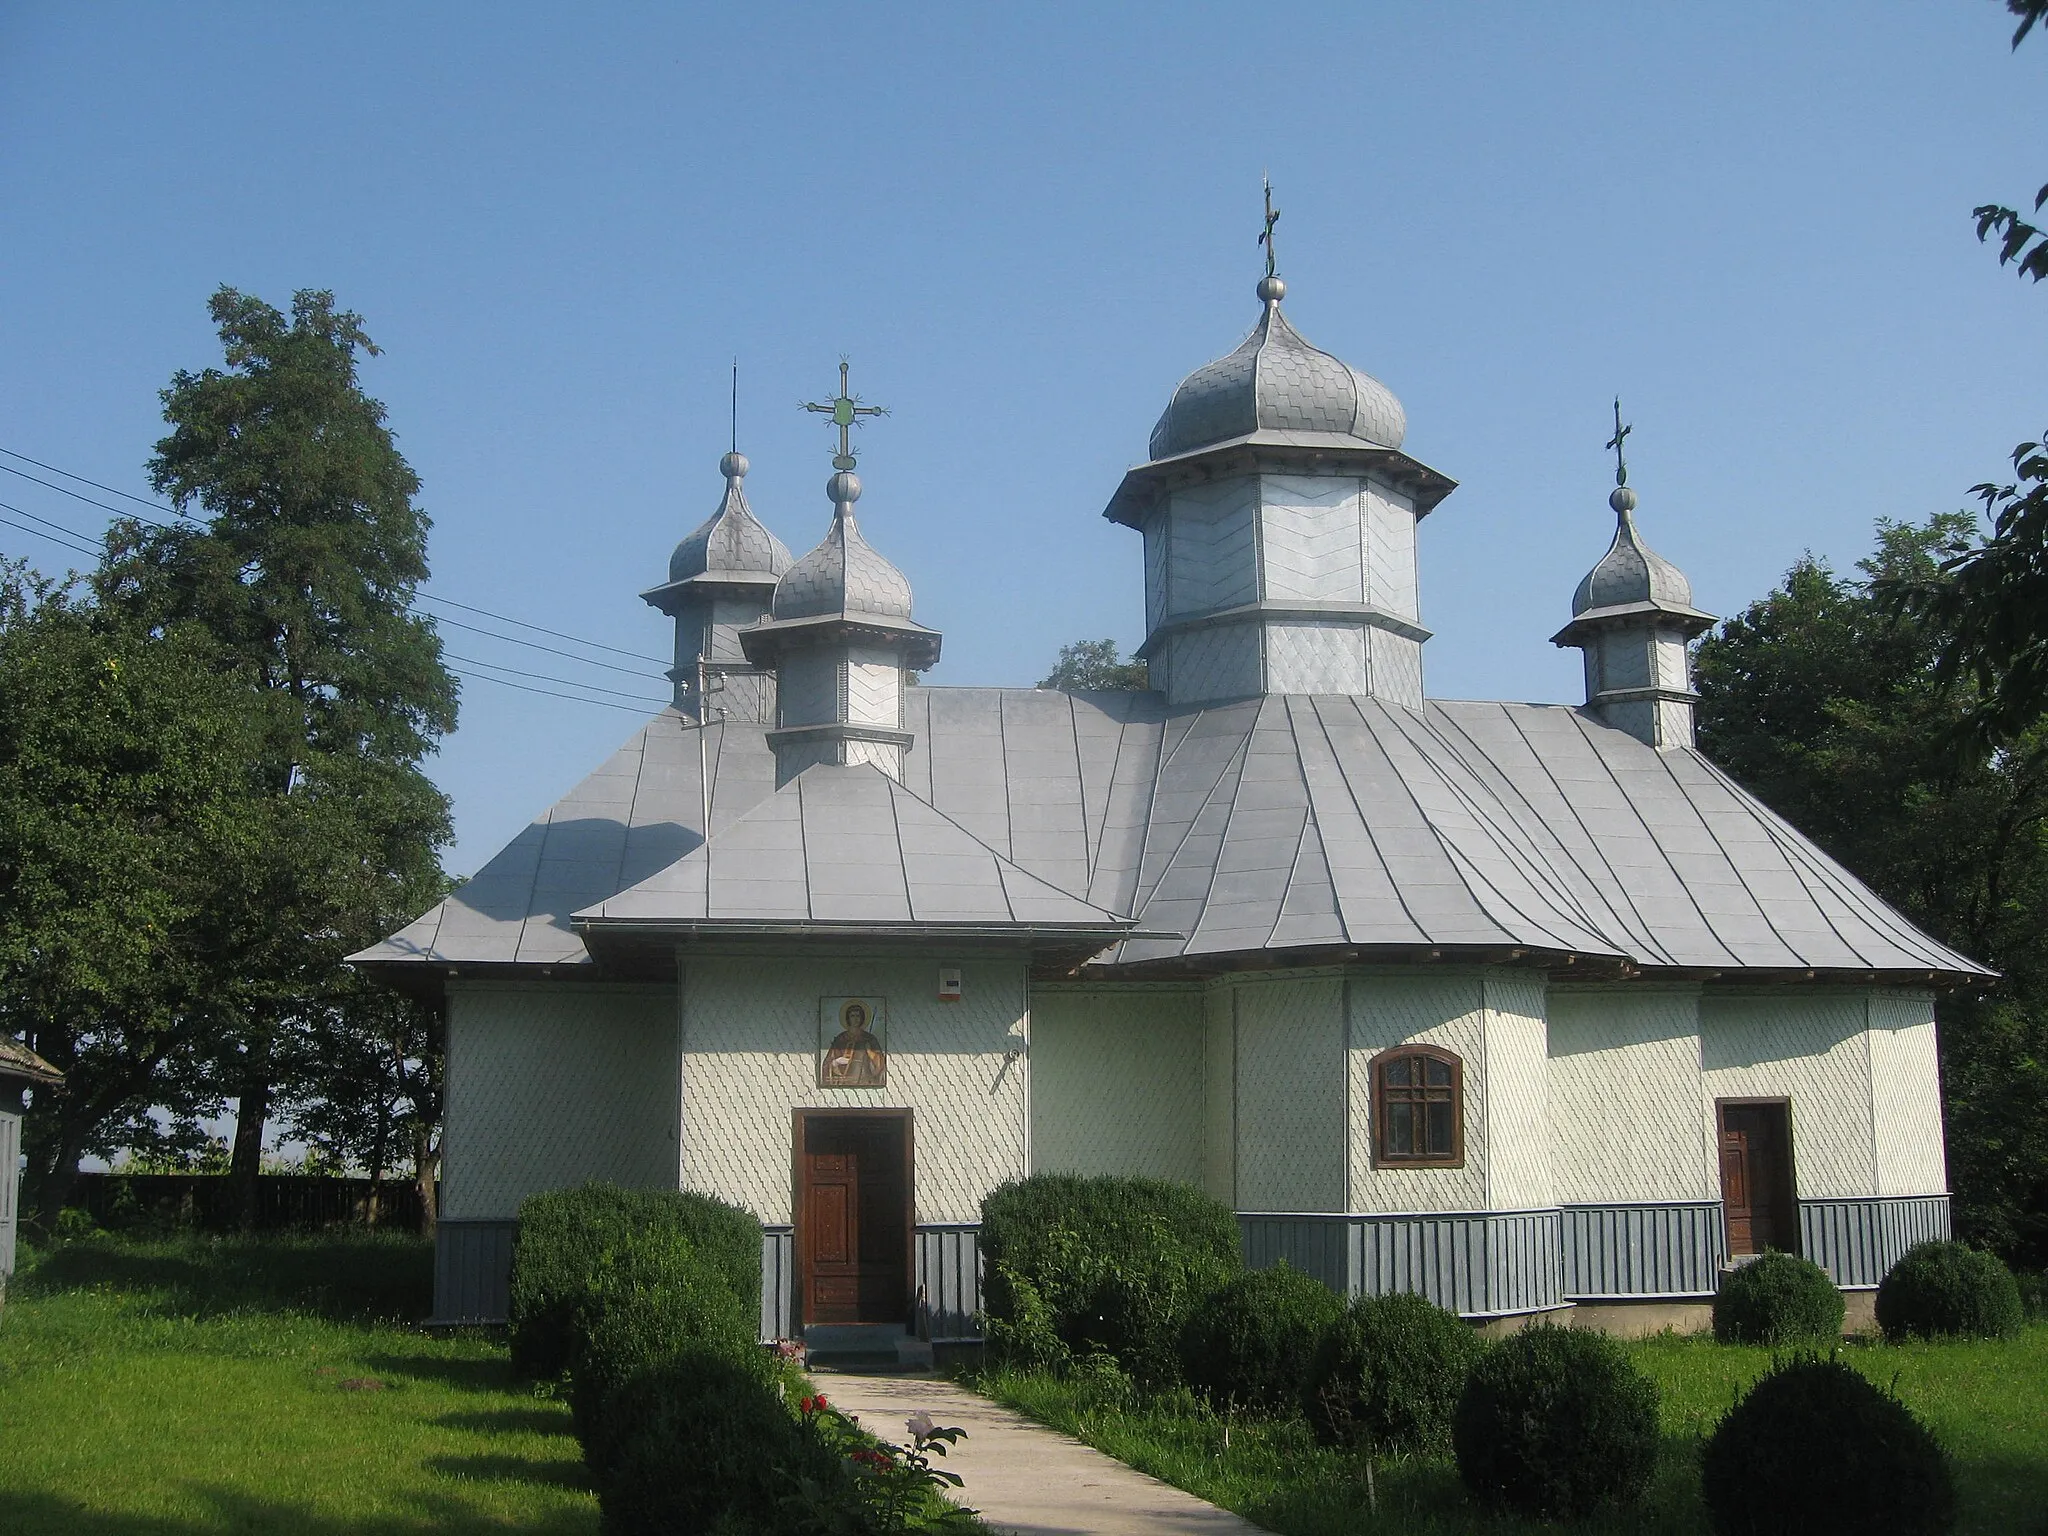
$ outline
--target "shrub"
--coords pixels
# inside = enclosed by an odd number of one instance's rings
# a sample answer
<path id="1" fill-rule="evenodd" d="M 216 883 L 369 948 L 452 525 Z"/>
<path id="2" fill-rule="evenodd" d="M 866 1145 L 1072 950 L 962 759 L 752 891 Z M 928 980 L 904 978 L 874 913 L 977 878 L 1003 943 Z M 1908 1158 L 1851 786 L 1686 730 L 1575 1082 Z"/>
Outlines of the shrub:
<path id="1" fill-rule="evenodd" d="M 1719 1342 L 1774 1345 L 1810 1341 L 1828 1341 L 1840 1338 L 1845 1315 L 1844 1298 L 1824 1270 L 1809 1260 L 1785 1253 L 1769 1252 L 1724 1275 L 1713 1305 L 1713 1332 Z"/>
<path id="2" fill-rule="evenodd" d="M 1453 1439 L 1458 1468 L 1467 1487 L 1482 1500 L 1540 1517 L 1585 1516 L 1604 1504 L 1631 1505 L 1641 1497 L 1653 1472 L 1658 1446 L 1658 1400 L 1655 1385 L 1633 1365 L 1617 1343 L 1604 1334 L 1543 1324 L 1529 1327 L 1486 1350 L 1472 1370 L 1455 1412 Z"/>
<path id="3" fill-rule="evenodd" d="M 1356 1298 L 1323 1333 L 1304 1384 L 1301 1406 L 1320 1441 L 1375 1453 L 1441 1454 L 1450 1445 L 1453 1417 L 1471 1369 L 1485 1347 L 1469 1323 L 1418 1295 L 1397 1293 Z"/>
<path id="4" fill-rule="evenodd" d="M 1877 1321 L 1887 1340 L 1917 1337 L 1959 1336 L 1989 1338 L 2009 1337 L 2018 1331 L 2025 1317 L 2018 1287 L 2008 1268 L 1995 1256 L 1952 1241 L 1927 1241 L 1913 1247 L 1887 1272 L 1876 1294 Z"/>
<path id="5" fill-rule="evenodd" d="M 578 1188 L 533 1196 L 522 1202 L 514 1248 L 508 1314 L 509 1341 L 514 1369 L 534 1379 L 556 1377 L 569 1366 L 574 1310 L 580 1293 L 605 1253 L 629 1238 L 648 1231 L 666 1230 L 688 1238 L 706 1265 L 723 1276 L 729 1288 L 748 1307 L 758 1310 L 760 1296 L 761 1226 L 751 1214 L 709 1196 L 687 1192 L 629 1190 L 595 1182 Z"/>
<path id="6" fill-rule="evenodd" d="M 1816 1536 L 1884 1531 L 1891 1536 L 1926 1536 L 1951 1529 L 1957 1511 L 1947 1458 L 1933 1436 L 1904 1405 L 1842 1361 L 1809 1354 L 1779 1362 L 1753 1385 L 1716 1427 L 1702 1454 L 1702 1490 L 1712 1527 L 1721 1536 L 1796 1530 Z"/>
<path id="7" fill-rule="evenodd" d="M 689 1349 L 743 1360 L 760 1352 L 755 1341 L 757 1318 L 728 1288 L 723 1277 L 706 1268 L 689 1241 L 670 1231 L 644 1235 L 605 1255 L 581 1294 L 575 1314 L 570 1397 L 576 1431 L 593 1470 L 609 1456 L 614 1435 L 608 1409 L 617 1392 L 637 1373 Z"/>
<path id="8" fill-rule="evenodd" d="M 1180 1359 L 1187 1382 L 1213 1403 L 1269 1413 L 1290 1411 L 1299 1401 L 1322 1334 L 1343 1310 L 1343 1302 L 1321 1281 L 1283 1264 L 1239 1275 L 1199 1305 L 1183 1328 Z"/>
<path id="9" fill-rule="evenodd" d="M 843 1462 L 820 1442 L 804 1433 L 775 1393 L 773 1367 L 764 1354 L 744 1360 L 707 1350 L 688 1350 L 636 1374 L 619 1389 L 608 1416 L 618 1429 L 603 1467 L 592 1467 L 605 1536 L 673 1536 L 677 1533 L 714 1532 L 719 1536 L 781 1536 L 804 1528 L 804 1519 L 784 1503 L 802 1483 L 827 1491 L 823 1503 L 855 1507 Z"/>
<path id="10" fill-rule="evenodd" d="M 1148 1179 L 1040 1174 L 1003 1185 L 983 1200 L 980 1242 L 988 1266 L 984 1303 L 998 1341 L 1033 1307 L 1052 1338 L 1037 1341 L 1071 1357 L 1107 1351 L 1144 1386 L 1172 1383 L 1179 1375 L 1179 1334 L 1197 1305 L 1241 1270 L 1236 1220 L 1230 1209 L 1190 1186 Z"/>

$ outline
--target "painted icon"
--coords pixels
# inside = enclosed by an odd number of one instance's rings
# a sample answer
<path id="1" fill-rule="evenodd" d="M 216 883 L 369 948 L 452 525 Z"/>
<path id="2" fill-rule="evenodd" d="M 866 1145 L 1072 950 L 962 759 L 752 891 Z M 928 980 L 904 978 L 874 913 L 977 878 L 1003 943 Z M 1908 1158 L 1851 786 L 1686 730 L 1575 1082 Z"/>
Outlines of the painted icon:
<path id="1" fill-rule="evenodd" d="M 837 1031 L 821 1052 L 818 1077 L 819 1086 L 831 1088 L 882 1088 L 886 1079 L 886 1051 L 879 1033 L 880 1008 L 873 1000 L 852 998 L 837 1000 L 836 1019 Z"/>

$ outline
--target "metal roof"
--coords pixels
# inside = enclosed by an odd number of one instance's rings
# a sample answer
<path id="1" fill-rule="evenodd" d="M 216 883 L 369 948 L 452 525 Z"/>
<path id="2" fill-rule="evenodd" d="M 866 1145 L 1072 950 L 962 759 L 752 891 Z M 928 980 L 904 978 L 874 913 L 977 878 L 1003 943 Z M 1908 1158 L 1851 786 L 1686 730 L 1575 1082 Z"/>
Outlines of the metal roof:
<path id="1" fill-rule="evenodd" d="M 695 726 L 667 710 L 436 909 L 354 959 L 375 966 L 577 965 L 591 960 L 573 914 L 688 925 L 708 912 L 736 922 L 750 911 L 797 927 L 994 920 L 999 890 L 1020 933 L 1043 911 L 1131 919 L 1139 931 L 1099 957 L 1104 966 L 1270 963 L 1341 949 L 1371 955 L 1518 950 L 1689 971 L 1979 976 L 1989 972 L 1922 933 L 1693 749 L 1656 750 L 1567 706 L 1433 701 L 1419 711 L 1352 696 L 1272 696 L 1170 712 L 1161 694 L 911 688 L 903 725 L 916 736 L 900 787 L 867 770 L 810 771 L 779 794 L 761 725 Z M 878 835 L 883 798 L 911 842 Z M 813 826 L 830 847 L 814 864 L 806 851 Z M 804 832 L 806 856 L 789 857 L 790 827 Z M 712 845 L 702 849 L 707 776 Z"/>

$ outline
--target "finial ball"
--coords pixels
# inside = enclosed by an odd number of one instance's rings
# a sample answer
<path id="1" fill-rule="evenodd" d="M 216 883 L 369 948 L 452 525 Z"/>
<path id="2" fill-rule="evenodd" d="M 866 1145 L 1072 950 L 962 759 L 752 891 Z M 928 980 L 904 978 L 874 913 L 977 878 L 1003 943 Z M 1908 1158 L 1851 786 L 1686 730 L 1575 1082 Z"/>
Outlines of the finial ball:
<path id="1" fill-rule="evenodd" d="M 843 470 L 834 474 L 827 482 L 828 496 L 835 505 L 856 502 L 861 496 L 861 484 L 857 474 Z"/>
<path id="2" fill-rule="evenodd" d="M 1284 298 L 1286 291 L 1286 285 L 1283 280 L 1276 276 L 1268 276 L 1261 279 L 1257 286 L 1257 295 L 1261 301 L 1270 303 L 1277 302 Z"/>
<path id="3" fill-rule="evenodd" d="M 724 455 L 720 462 L 720 473 L 729 480 L 739 480 L 745 477 L 750 467 L 749 462 L 745 456 L 735 451 Z"/>
<path id="4" fill-rule="evenodd" d="M 1628 486 L 1620 486 L 1611 492 L 1609 498 L 1610 507 L 1618 514 L 1627 514 L 1632 512 L 1638 504 L 1636 493 Z"/>

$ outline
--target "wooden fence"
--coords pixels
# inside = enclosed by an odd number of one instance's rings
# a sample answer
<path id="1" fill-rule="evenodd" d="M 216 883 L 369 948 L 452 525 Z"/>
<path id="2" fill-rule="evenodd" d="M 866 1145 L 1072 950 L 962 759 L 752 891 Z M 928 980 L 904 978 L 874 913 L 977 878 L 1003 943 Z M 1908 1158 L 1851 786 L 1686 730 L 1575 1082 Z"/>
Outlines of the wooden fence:
<path id="1" fill-rule="evenodd" d="M 114 1226 L 147 1222 L 174 1224 L 212 1231 L 231 1231 L 241 1226 L 238 1192 L 227 1175 L 81 1173 L 66 1205 L 83 1209 L 102 1225 Z M 369 1224 L 373 1185 L 369 1179 L 296 1175 L 262 1175 L 257 1182 L 257 1229 L 271 1230 Z M 421 1202 L 416 1184 L 402 1180 L 377 1185 L 377 1227 L 400 1231 L 418 1231 L 421 1225 Z"/>

